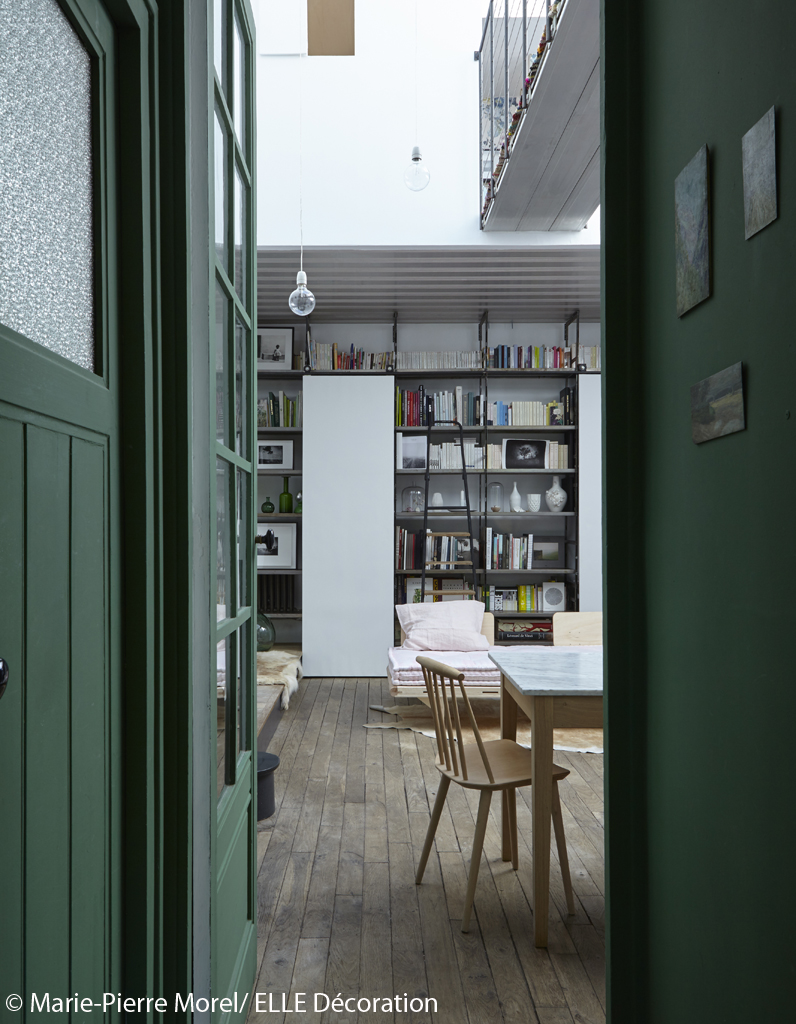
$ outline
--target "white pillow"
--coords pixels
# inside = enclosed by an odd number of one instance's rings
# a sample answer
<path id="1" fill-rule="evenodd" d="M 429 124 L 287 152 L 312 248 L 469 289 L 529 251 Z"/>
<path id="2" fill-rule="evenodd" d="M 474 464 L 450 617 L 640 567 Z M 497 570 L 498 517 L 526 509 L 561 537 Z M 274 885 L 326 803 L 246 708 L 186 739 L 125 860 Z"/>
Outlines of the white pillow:
<path id="1" fill-rule="evenodd" d="M 463 652 L 489 650 L 489 641 L 481 634 L 485 605 L 476 601 L 443 601 L 443 602 L 397 605 L 396 610 L 400 624 L 406 635 L 403 645 L 404 649 L 435 652 L 454 651 Z"/>

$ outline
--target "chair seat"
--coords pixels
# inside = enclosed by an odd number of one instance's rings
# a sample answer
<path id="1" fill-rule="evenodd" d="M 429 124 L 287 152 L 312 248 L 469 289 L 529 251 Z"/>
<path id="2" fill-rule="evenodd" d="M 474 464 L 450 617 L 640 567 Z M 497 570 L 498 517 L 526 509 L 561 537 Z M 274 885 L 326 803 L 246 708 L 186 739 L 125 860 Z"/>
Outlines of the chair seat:
<path id="1" fill-rule="evenodd" d="M 461 762 L 458 775 L 438 761 L 435 767 L 444 775 L 465 788 L 491 789 L 495 790 L 508 787 L 528 785 L 532 783 L 532 752 L 514 741 L 505 739 L 501 740 L 485 741 L 483 745 L 495 779 L 494 783 L 490 782 L 483 763 L 480 752 L 476 743 L 464 743 L 464 752 L 468 776 L 465 780 L 461 773 Z M 569 770 L 554 764 L 552 779 L 557 782 L 569 776 Z M 459 758 L 458 743 L 455 749 Z"/>

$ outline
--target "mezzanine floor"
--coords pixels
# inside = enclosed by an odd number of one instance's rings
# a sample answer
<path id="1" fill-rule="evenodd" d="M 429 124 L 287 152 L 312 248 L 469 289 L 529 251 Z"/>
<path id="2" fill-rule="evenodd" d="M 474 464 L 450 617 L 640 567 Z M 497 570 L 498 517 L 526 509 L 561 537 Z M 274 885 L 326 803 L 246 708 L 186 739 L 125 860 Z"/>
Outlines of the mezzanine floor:
<path id="1" fill-rule="evenodd" d="M 261 825 L 258 835 L 258 992 L 274 992 L 274 1006 L 281 1005 L 281 993 L 308 992 L 306 1009 L 312 1011 L 312 993 L 385 999 L 395 995 L 437 999 L 437 1014 L 420 1012 L 256 1013 L 253 1005 L 248 1022 L 315 1021 L 332 1024 L 402 1021 L 408 1024 L 437 1021 L 447 1024 L 532 1024 L 594 1024 L 605 1021 L 602 755 L 556 752 L 556 761 L 572 771 L 560 787 L 577 913 L 568 918 L 554 848 L 552 853 L 550 948 L 535 949 L 532 936 L 529 790 L 519 790 L 520 870 L 516 873 L 500 857 L 499 800 L 493 802 L 469 935 L 461 934 L 460 924 L 478 797 L 452 785 L 422 886 L 415 886 L 414 875 L 437 786 L 433 740 L 406 730 L 365 730 L 362 724 L 386 717 L 368 706 L 402 703 L 390 697 L 386 679 L 303 679 L 268 748 L 282 759 L 276 778 L 276 814 Z"/>

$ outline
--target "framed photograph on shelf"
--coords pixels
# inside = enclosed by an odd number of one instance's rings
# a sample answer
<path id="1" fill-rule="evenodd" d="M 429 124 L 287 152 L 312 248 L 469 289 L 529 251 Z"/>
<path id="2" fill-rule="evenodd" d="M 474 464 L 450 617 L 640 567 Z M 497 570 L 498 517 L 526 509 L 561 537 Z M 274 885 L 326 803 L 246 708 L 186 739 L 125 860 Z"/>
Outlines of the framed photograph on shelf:
<path id="1" fill-rule="evenodd" d="M 518 438 L 504 438 L 503 442 L 502 459 L 504 470 L 541 469 L 546 469 L 547 441 L 540 439 Z"/>
<path id="2" fill-rule="evenodd" d="M 532 569 L 565 568 L 565 538 L 554 536 L 534 536 L 532 543 Z"/>
<path id="3" fill-rule="evenodd" d="M 426 470 L 426 458 L 427 438 L 422 435 L 415 436 L 403 435 L 401 439 L 400 450 L 400 457 L 398 468 L 405 470 Z"/>
<path id="4" fill-rule="evenodd" d="M 263 542 L 255 544 L 258 569 L 296 569 L 296 548 L 297 526 L 294 522 L 279 525 L 259 524 L 257 530 L 257 537 Z"/>
<path id="5" fill-rule="evenodd" d="M 272 471 L 293 469 L 293 440 L 258 440 L 257 445 L 257 469 Z"/>
<path id="6" fill-rule="evenodd" d="M 257 370 L 265 372 L 281 372 L 293 369 L 293 327 L 284 328 L 258 328 L 257 333 Z"/>

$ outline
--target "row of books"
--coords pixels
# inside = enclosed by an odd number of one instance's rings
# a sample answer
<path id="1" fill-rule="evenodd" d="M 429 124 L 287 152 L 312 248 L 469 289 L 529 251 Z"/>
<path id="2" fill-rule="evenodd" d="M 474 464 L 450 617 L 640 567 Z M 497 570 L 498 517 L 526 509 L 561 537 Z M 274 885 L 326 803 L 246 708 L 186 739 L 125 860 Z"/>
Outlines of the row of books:
<path id="1" fill-rule="evenodd" d="M 471 587 L 470 581 L 462 578 L 454 578 L 426 577 L 425 598 L 425 603 L 459 600 L 474 600 L 473 595 L 465 595 L 460 592 Z M 396 593 L 396 603 L 400 604 L 413 603 L 420 603 L 422 577 L 408 577 L 398 581 Z"/>
<path id="2" fill-rule="evenodd" d="M 544 346 L 501 345 L 487 349 L 487 364 L 489 368 L 498 369 L 570 369 L 576 366 L 576 347 Z"/>
<path id="3" fill-rule="evenodd" d="M 258 428 L 281 427 L 290 427 L 301 428 L 303 424 L 303 393 L 300 392 L 292 399 L 281 390 L 276 393 L 269 391 L 267 398 L 259 398 L 258 403 Z"/>
<path id="4" fill-rule="evenodd" d="M 441 536 L 429 538 L 427 544 L 423 544 L 423 532 L 414 533 L 397 526 L 396 531 L 395 565 L 396 569 L 407 569 L 422 568 L 424 561 L 441 563 L 441 569 L 449 568 L 459 561 L 469 561 L 472 557 L 469 537 Z"/>
<path id="5" fill-rule="evenodd" d="M 434 369 L 482 369 L 482 358 L 480 350 L 468 351 L 407 352 L 397 352 L 396 370 Z"/>
<path id="6" fill-rule="evenodd" d="M 543 465 L 529 465 L 528 468 L 542 468 L 554 470 L 561 470 L 571 468 L 569 464 L 569 445 L 554 441 L 543 441 L 529 438 L 529 443 L 533 440 L 534 445 L 544 445 L 544 456 Z M 488 444 L 482 449 L 486 454 L 486 469 L 499 470 L 506 468 L 504 464 L 504 446 Z M 522 467 L 509 465 L 508 470 Z"/>
<path id="7" fill-rule="evenodd" d="M 429 470 L 452 470 L 461 469 L 462 445 L 455 443 L 447 442 L 437 445 L 432 443 L 429 447 Z M 484 449 L 474 438 L 464 438 L 464 455 L 466 468 L 473 470 L 484 470 Z"/>
<path id="8" fill-rule="evenodd" d="M 517 570 L 524 570 L 533 568 L 533 534 L 520 535 L 506 534 L 494 532 L 491 526 L 486 529 L 486 569 Z"/>
<path id="9" fill-rule="evenodd" d="M 486 404 L 486 417 L 488 425 L 501 426 L 554 426 L 569 425 L 566 420 L 565 406 L 563 402 L 553 400 L 547 403 L 536 401 L 515 401 L 508 403 L 500 401 Z"/>
<path id="10" fill-rule="evenodd" d="M 542 600 L 543 584 L 524 585 L 509 589 L 483 586 L 478 586 L 478 599 L 484 602 L 486 610 L 497 613 L 510 611 L 525 612 L 541 611 L 543 606 Z"/>
<path id="11" fill-rule="evenodd" d="M 309 355 L 310 370 L 386 370 L 387 366 L 392 364 L 393 354 L 389 352 L 366 352 L 362 349 L 355 349 L 354 345 L 350 345 L 350 350 L 345 350 L 336 343 L 330 344 L 312 341 L 308 343 Z"/>
<path id="12" fill-rule="evenodd" d="M 396 426 L 427 426 L 426 398 L 433 399 L 435 421 L 456 419 L 464 426 L 477 426 L 482 424 L 482 398 L 478 393 L 466 392 L 459 386 L 453 391 L 427 392 L 422 385 L 415 391 L 396 388 Z"/>
<path id="13" fill-rule="evenodd" d="M 264 613 L 285 613 L 297 611 L 295 597 L 295 583 L 296 577 L 291 575 L 263 575 L 258 575 L 258 606 Z"/>

